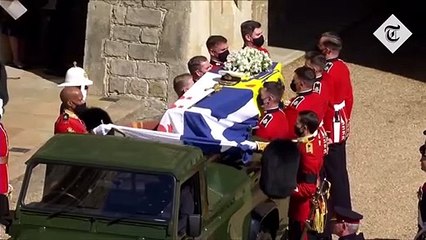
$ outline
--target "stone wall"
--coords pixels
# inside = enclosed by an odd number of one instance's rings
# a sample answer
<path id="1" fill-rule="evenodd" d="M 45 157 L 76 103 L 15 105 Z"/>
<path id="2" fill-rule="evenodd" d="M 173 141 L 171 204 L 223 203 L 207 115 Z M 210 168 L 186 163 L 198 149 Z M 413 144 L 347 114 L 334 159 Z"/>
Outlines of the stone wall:
<path id="1" fill-rule="evenodd" d="M 120 97 L 129 97 L 141 100 L 141 103 L 149 109 L 164 110 L 165 105 L 176 100 L 176 96 L 173 90 L 172 81 L 175 76 L 188 71 L 186 65 L 188 60 L 194 55 L 208 55 L 205 45 L 205 42 L 210 35 L 221 34 L 228 38 L 231 50 L 241 49 L 242 43 L 240 32 L 240 23 L 252 17 L 252 3 L 248 1 L 230 1 L 226 0 L 216 1 L 203 0 L 189 1 L 137 0 L 91 0 L 89 4 L 86 39 L 85 60 L 85 68 L 89 76 L 94 82 L 91 93 L 102 95 L 114 94 Z"/>
<path id="2" fill-rule="evenodd" d="M 185 32 L 189 26 L 189 1 L 118 0 L 100 1 L 92 0 L 89 4 L 85 58 L 85 67 L 90 78 L 94 80 L 93 93 L 98 94 L 113 94 L 138 99 L 148 107 L 160 111 L 164 109 L 167 102 L 174 98 L 174 93 L 171 86 L 173 77 L 186 71 L 186 57 L 188 42 Z"/>

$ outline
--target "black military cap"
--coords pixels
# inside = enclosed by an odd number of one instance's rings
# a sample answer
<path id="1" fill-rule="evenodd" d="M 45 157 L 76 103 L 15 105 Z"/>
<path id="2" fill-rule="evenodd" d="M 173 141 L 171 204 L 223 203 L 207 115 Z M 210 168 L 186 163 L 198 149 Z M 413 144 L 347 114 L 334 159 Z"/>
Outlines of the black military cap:
<path id="1" fill-rule="evenodd" d="M 336 206 L 335 208 L 334 206 L 334 217 L 331 219 L 338 222 L 340 222 L 355 223 L 359 223 L 362 218 L 363 220 L 363 216 L 360 214 L 356 212 L 346 208 Z"/>

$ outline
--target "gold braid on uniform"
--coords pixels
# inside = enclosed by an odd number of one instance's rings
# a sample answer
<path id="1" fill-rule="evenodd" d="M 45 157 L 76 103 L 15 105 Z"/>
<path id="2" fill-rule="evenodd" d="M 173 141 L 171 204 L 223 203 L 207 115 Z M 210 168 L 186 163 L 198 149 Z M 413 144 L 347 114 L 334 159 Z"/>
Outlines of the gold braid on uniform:
<path id="1" fill-rule="evenodd" d="M 255 142 L 257 146 L 257 150 L 260 151 L 264 151 L 264 149 L 268 146 L 269 142 L 267 142 L 255 141 Z"/>

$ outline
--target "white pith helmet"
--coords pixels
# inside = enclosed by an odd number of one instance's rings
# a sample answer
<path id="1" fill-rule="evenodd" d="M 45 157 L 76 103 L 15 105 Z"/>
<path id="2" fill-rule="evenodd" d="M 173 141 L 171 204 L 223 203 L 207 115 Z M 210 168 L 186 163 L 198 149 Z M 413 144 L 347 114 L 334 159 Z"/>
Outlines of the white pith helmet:
<path id="1" fill-rule="evenodd" d="M 67 70 L 64 83 L 58 85 L 58 87 L 62 87 L 81 86 L 88 86 L 93 85 L 93 81 L 89 80 L 87 74 L 83 68 L 77 67 L 76 61 L 75 63 L 74 61 L 74 66 Z"/>

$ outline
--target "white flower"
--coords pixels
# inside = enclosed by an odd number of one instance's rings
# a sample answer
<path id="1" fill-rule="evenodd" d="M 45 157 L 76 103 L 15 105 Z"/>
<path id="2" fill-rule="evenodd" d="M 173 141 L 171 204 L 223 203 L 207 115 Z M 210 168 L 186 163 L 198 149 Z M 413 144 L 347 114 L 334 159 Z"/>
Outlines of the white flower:
<path id="1" fill-rule="evenodd" d="M 247 74 L 254 75 L 264 71 L 268 69 L 272 65 L 272 61 L 269 56 L 265 53 L 254 48 L 250 48 L 246 47 L 246 48 L 242 49 L 237 52 L 232 52 L 228 55 L 227 60 L 224 64 L 226 70 L 242 72 Z"/>

